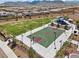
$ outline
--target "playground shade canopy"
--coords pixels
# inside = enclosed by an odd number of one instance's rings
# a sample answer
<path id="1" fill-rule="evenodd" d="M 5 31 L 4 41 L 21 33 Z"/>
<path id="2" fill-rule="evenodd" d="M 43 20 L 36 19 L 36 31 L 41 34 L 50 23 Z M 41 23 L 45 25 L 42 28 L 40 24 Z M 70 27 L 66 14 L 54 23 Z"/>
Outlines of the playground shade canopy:
<path id="1" fill-rule="evenodd" d="M 68 19 L 69 18 L 59 17 L 54 21 L 57 23 L 63 25 L 68 25 L 67 21 L 68 22 L 69 22 Z"/>

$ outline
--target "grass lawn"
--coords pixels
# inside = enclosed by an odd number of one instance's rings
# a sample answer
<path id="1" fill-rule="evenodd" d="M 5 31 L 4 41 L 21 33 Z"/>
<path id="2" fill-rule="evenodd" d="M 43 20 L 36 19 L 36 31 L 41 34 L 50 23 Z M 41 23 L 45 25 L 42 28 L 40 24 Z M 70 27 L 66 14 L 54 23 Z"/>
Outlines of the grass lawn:
<path id="1" fill-rule="evenodd" d="M 26 32 L 33 29 L 48 23 L 50 22 L 50 18 L 42 18 L 44 19 L 39 19 L 27 21 L 23 21 L 15 23 L 10 24 L 0 25 L 0 29 L 2 29 L 6 31 L 8 32 L 6 33 L 12 34 L 10 35 L 16 36 Z"/>
<path id="2" fill-rule="evenodd" d="M 58 38 L 64 31 L 65 30 L 53 29 L 49 27 L 46 28 L 41 30 L 27 37 L 29 37 L 29 38 L 33 39 L 33 36 L 35 40 L 40 40 L 41 41 L 37 43 L 39 43 L 45 47 L 48 47 L 56 38 L 57 40 L 57 36 Z M 56 36 L 55 34 L 56 31 Z M 35 38 L 36 38 L 37 39 L 35 39 Z"/>

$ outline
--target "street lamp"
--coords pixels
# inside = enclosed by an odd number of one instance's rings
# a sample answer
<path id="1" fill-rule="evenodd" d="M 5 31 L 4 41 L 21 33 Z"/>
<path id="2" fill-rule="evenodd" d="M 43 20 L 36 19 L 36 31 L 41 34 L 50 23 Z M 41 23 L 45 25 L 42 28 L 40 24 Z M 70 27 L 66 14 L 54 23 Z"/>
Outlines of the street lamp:
<path id="1" fill-rule="evenodd" d="M 62 46 L 62 40 L 60 40 L 60 49 Z"/>
<path id="2" fill-rule="evenodd" d="M 21 36 L 22 44 L 23 46 L 23 33 Z"/>
<path id="3" fill-rule="evenodd" d="M 32 30 L 31 23 L 30 25 L 30 38 L 31 36 L 32 37 Z M 31 38 L 30 42 L 30 49 L 31 47 L 32 39 L 33 38 Z"/>
<path id="4" fill-rule="evenodd" d="M 54 41 L 54 49 L 56 49 L 55 38 L 56 40 L 56 31 L 54 31 L 55 36 Z"/>

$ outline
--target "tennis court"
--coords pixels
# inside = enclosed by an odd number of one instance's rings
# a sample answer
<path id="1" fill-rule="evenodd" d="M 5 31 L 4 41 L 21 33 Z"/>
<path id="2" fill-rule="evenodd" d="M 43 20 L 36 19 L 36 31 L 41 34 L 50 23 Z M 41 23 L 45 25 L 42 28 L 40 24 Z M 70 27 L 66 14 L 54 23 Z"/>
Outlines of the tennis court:
<path id="1" fill-rule="evenodd" d="M 56 29 L 50 28 L 52 27 L 49 27 L 45 28 L 29 36 L 27 36 L 35 42 L 38 43 L 47 48 L 56 38 L 57 40 L 57 36 L 58 38 L 64 31 L 65 30 Z"/>

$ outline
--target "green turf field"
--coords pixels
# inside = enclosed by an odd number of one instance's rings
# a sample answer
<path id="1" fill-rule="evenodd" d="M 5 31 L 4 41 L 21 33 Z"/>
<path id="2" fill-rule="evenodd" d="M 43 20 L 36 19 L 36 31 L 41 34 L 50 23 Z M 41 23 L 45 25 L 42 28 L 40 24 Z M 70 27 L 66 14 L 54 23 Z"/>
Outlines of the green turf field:
<path id="1" fill-rule="evenodd" d="M 42 18 L 34 20 L 32 18 L 31 20 L 25 19 L 25 21 L 22 21 L 13 23 L 9 23 L 2 25 L 0 25 L 0 31 L 7 31 L 5 32 L 14 36 L 16 36 L 29 31 L 30 30 L 32 30 L 36 28 L 44 25 L 50 22 L 51 20 L 50 19 L 52 18 L 50 18 L 46 17 L 48 18 Z M 24 19 L 23 18 L 23 20 L 24 20 Z M 28 20 L 28 21 L 27 22 L 27 20 Z"/>
<path id="2" fill-rule="evenodd" d="M 43 45 L 44 47 L 48 47 L 52 42 L 64 32 L 64 30 L 54 29 L 53 29 L 49 27 L 46 28 L 41 30 L 29 36 L 27 36 L 31 39 L 35 38 L 38 39 L 40 38 L 40 40 L 39 44 Z M 56 36 L 55 34 L 56 31 Z"/>

